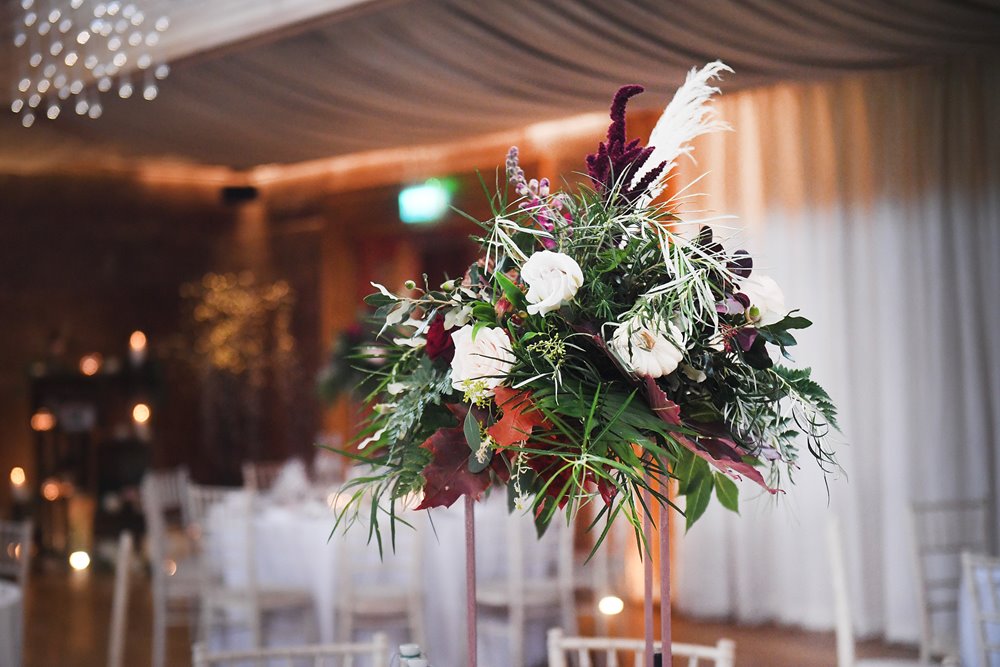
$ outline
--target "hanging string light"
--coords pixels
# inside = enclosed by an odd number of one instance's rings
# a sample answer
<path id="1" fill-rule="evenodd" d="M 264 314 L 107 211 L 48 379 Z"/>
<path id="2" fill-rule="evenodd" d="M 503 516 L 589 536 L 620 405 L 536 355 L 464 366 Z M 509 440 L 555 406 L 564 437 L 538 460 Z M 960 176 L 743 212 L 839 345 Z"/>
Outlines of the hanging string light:
<path id="1" fill-rule="evenodd" d="M 55 120 L 65 110 L 95 119 L 103 114 L 102 95 L 115 94 L 124 99 L 137 95 L 150 102 L 159 95 L 159 82 L 169 75 L 169 66 L 159 57 L 161 37 L 170 27 L 168 16 L 151 17 L 144 11 L 142 2 L 75 0 L 20 0 L 21 13 L 15 15 L 13 42 L 17 49 L 19 73 L 11 99 L 10 110 L 20 116 L 23 127 L 30 127 L 40 118 Z"/>

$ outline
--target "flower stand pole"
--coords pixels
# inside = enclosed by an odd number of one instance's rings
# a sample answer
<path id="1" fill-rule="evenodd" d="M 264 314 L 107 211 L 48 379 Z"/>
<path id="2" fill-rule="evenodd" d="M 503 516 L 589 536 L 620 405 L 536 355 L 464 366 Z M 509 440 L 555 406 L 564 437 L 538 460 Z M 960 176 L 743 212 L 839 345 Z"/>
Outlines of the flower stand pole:
<path id="1" fill-rule="evenodd" d="M 669 506 L 665 503 L 660 505 L 659 520 L 660 551 L 659 555 L 660 571 L 660 607 L 662 655 L 661 666 L 670 667 L 672 660 L 671 605 L 670 588 L 670 547 Z M 664 476 L 663 483 L 663 493 L 667 497 L 669 488 L 669 481 Z"/>
<path id="2" fill-rule="evenodd" d="M 659 522 L 660 612 L 660 638 L 661 642 L 660 665 L 668 667 L 672 664 L 672 646 L 670 592 L 670 539 L 668 514 L 669 506 L 663 503 L 659 510 Z M 653 575 L 652 550 L 651 548 L 644 559 L 644 620 L 645 642 L 645 667 L 654 667 L 654 658 L 656 654 L 654 648 L 655 637 L 653 617 Z M 652 536 L 652 524 L 651 515 L 648 510 L 643 517 L 643 531 L 648 547 Z M 651 509 L 651 494 L 647 489 L 644 493 L 645 507 Z M 664 479 L 663 490 L 666 496 L 669 483 Z"/>
<path id="3" fill-rule="evenodd" d="M 652 534 L 652 527 L 651 516 L 648 510 L 651 504 L 651 495 L 648 489 L 644 491 L 644 503 L 646 510 L 643 516 L 643 533 L 646 544 L 642 546 L 647 550 L 643 558 L 644 578 L 644 632 L 645 642 L 644 661 L 645 667 L 653 667 L 654 651 L 653 595 L 653 574 L 652 551 L 649 547 L 649 540 Z"/>
<path id="4" fill-rule="evenodd" d="M 466 555 L 467 629 L 467 647 L 468 663 L 470 667 L 477 667 L 477 618 L 475 545 L 474 510 L 474 499 L 469 495 L 465 495 L 465 533 Z"/>

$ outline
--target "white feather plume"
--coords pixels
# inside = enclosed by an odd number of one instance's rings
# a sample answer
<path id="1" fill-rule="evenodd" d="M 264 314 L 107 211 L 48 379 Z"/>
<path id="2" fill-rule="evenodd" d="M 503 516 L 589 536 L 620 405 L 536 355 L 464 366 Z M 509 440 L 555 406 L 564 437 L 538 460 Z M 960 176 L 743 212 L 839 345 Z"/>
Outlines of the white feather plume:
<path id="1" fill-rule="evenodd" d="M 688 74 L 685 82 L 677 91 L 652 130 L 648 143 L 655 149 L 634 177 L 631 186 L 636 186 L 646 174 L 662 162 L 666 162 L 665 168 L 637 201 L 637 207 L 645 207 L 663 191 L 666 178 L 674 169 L 681 155 L 690 155 L 693 149 L 691 142 L 700 135 L 715 131 L 732 130 L 731 125 L 718 119 L 715 110 L 710 104 L 711 97 L 720 92 L 718 88 L 709 84 L 713 79 L 720 78 L 722 72 L 734 72 L 731 68 L 718 60 L 707 64 L 699 70 L 694 67 Z"/>

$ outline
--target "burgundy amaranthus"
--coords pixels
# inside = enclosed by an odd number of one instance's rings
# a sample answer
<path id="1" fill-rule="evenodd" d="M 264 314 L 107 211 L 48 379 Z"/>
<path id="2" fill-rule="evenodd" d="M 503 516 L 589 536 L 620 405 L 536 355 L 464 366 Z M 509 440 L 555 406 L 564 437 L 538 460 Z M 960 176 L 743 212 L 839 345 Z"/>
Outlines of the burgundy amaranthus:
<path id="1" fill-rule="evenodd" d="M 586 161 L 589 176 L 597 189 L 608 197 L 621 197 L 630 203 L 634 202 L 660 174 L 666 166 L 666 162 L 661 163 L 646 174 L 633 187 L 630 183 L 654 150 L 653 146 L 643 147 L 638 138 L 626 144 L 626 106 L 630 98 L 644 91 L 641 85 L 628 85 L 620 88 L 615 95 L 610 111 L 611 124 L 608 129 L 607 142 L 601 142 L 597 152 L 587 156 Z M 620 188 L 615 192 L 616 182 Z"/>

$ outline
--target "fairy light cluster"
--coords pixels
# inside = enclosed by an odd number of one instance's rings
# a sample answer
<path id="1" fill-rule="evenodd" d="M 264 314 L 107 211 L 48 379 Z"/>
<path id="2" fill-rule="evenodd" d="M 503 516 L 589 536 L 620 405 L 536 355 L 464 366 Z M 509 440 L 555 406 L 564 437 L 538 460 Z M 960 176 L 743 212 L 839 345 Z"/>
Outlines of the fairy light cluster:
<path id="1" fill-rule="evenodd" d="M 19 70 L 11 97 L 11 111 L 19 115 L 23 126 L 30 127 L 39 119 L 56 120 L 64 111 L 95 119 L 103 115 L 102 95 L 115 94 L 124 99 L 137 96 L 150 101 L 159 95 L 159 83 L 169 75 L 169 66 L 157 58 L 157 47 L 171 23 L 167 16 L 149 16 L 141 1 L 45 0 L 19 0 L 22 12 L 16 14 L 12 40 L 17 49 Z"/>

